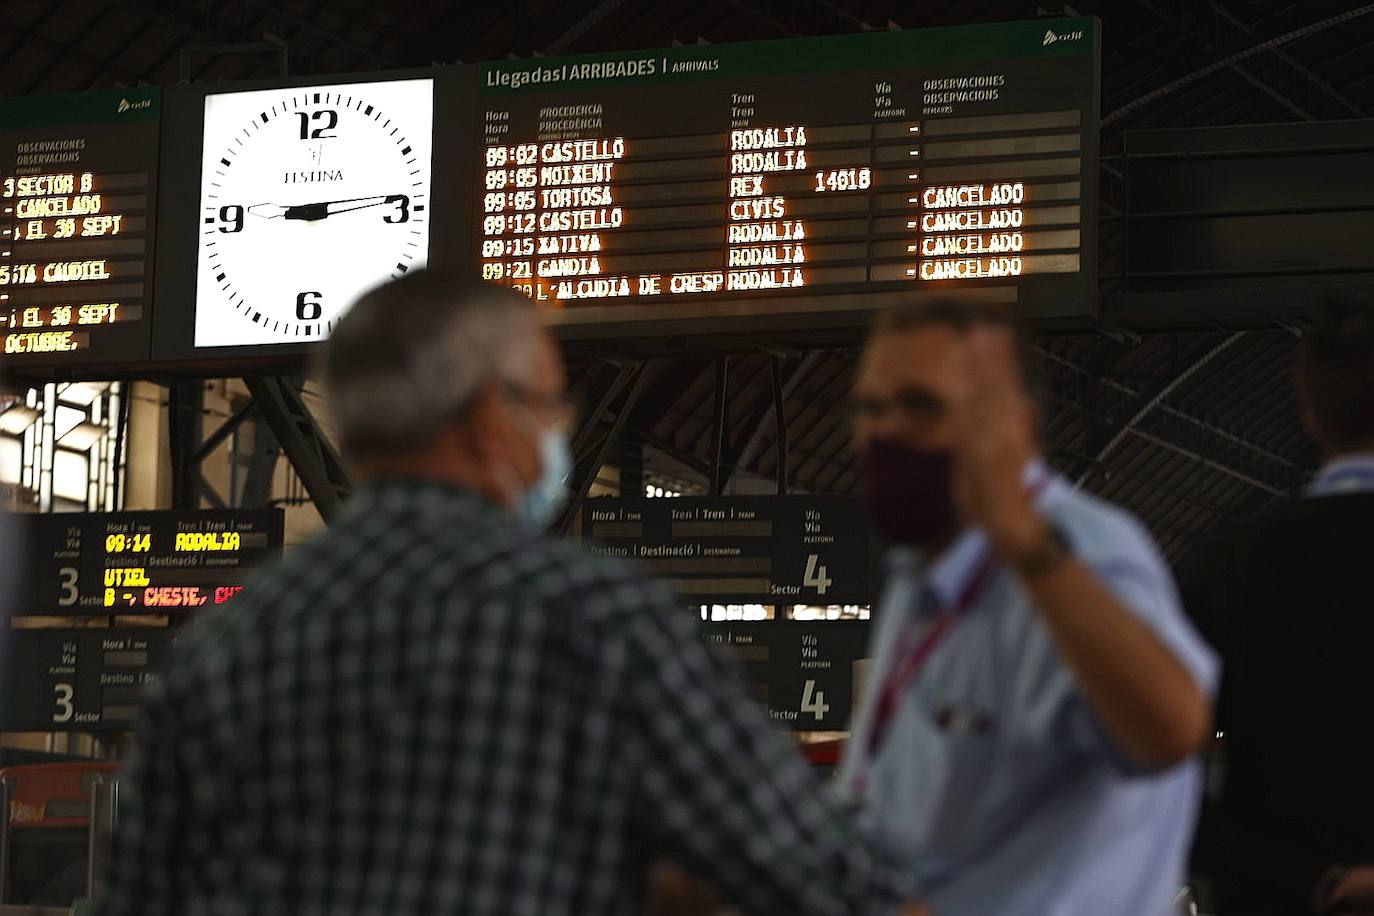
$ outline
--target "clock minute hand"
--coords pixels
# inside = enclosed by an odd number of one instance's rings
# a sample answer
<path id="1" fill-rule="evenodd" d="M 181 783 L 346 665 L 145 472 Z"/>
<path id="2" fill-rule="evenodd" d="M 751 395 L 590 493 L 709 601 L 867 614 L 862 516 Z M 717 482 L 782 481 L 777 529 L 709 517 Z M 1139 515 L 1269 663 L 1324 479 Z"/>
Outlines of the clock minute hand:
<path id="1" fill-rule="evenodd" d="M 322 202 L 298 205 L 287 208 L 283 214 L 284 218 L 309 221 L 324 219 L 331 215 L 385 204 L 390 199 L 386 196 L 379 196 Z"/>

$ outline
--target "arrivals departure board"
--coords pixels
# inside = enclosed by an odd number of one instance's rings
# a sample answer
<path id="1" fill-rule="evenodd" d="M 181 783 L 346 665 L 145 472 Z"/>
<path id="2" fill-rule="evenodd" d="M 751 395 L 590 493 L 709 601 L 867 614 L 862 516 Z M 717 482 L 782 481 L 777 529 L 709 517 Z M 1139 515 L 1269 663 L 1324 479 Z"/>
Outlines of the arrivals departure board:
<path id="1" fill-rule="evenodd" d="M 234 510 L 107 513 L 63 513 L 17 516 L 28 526 L 22 536 L 28 556 L 28 577 L 7 615 L 65 615 L 186 614 L 227 602 L 243 587 L 252 569 L 281 553 L 284 519 L 280 510 Z"/>
<path id="2" fill-rule="evenodd" d="M 1035 315 L 1090 314 L 1095 308 L 1095 184 L 1098 123 L 1098 45 L 1095 19 L 1077 18 L 662 50 L 571 58 L 504 61 L 478 65 L 477 131 L 482 143 L 475 190 L 476 252 L 481 278 L 512 285 L 560 309 L 565 326 L 721 315 L 830 313 L 909 302 L 918 291 L 1018 300 Z"/>
<path id="3" fill-rule="evenodd" d="M 146 361 L 149 357 L 152 275 L 151 263 L 159 139 L 160 90 L 141 87 L 76 95 L 0 98 L 0 326 L 6 365 L 19 372 L 31 367 L 110 366 Z"/>

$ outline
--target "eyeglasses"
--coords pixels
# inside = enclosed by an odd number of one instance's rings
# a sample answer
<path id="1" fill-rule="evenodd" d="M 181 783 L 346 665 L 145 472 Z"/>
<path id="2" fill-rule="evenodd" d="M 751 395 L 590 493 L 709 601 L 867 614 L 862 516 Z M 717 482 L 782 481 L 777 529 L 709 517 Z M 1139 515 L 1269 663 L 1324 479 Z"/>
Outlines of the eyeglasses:
<path id="1" fill-rule="evenodd" d="M 571 425 L 576 416 L 576 405 L 561 391 L 554 393 L 540 392 L 519 383 L 508 381 L 504 383 L 507 394 L 528 407 L 553 419 L 555 423 L 562 425 Z"/>
<path id="2" fill-rule="evenodd" d="M 888 419 L 910 423 L 928 422 L 935 419 L 943 412 L 944 406 L 939 400 L 925 392 L 913 390 L 898 391 L 894 396 L 885 398 L 853 394 L 848 400 L 849 412 L 854 419 L 872 422 L 881 422 Z"/>

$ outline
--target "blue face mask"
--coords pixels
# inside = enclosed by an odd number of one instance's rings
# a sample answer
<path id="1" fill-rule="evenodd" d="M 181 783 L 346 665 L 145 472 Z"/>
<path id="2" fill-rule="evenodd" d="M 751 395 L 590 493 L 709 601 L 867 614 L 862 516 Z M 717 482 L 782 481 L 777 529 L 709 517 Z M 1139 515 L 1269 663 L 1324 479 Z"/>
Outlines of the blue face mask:
<path id="1" fill-rule="evenodd" d="M 541 431 L 538 444 L 541 464 L 540 476 L 516 502 L 513 511 L 516 521 L 525 528 L 536 532 L 545 530 L 565 504 L 568 496 L 566 483 L 575 468 L 567 435 L 560 428 L 546 428 Z"/>

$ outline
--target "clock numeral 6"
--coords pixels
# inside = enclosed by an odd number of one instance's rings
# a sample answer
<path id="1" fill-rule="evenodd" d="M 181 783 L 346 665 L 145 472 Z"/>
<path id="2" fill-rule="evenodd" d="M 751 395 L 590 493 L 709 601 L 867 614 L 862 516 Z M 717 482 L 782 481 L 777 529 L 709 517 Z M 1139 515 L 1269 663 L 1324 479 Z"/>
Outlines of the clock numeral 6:
<path id="1" fill-rule="evenodd" d="M 320 301 L 321 293 L 317 291 L 306 291 L 298 294 L 296 298 L 296 306 L 295 310 L 296 316 L 299 320 L 312 321 L 319 319 L 322 314 L 322 305 Z"/>
<path id="2" fill-rule="evenodd" d="M 244 207 L 240 205 L 229 205 L 220 207 L 218 214 L 221 224 L 218 228 L 218 232 L 228 234 L 241 232 L 244 226 Z"/>
<path id="3" fill-rule="evenodd" d="M 405 223 L 410 220 L 410 198 L 405 195 L 391 195 L 386 198 L 385 204 L 395 204 L 399 207 L 395 213 L 388 213 L 383 216 L 384 222 L 394 224 Z"/>
<path id="4" fill-rule="evenodd" d="M 314 139 L 332 138 L 337 136 L 330 132 L 338 126 L 338 112 L 330 109 L 322 109 L 309 113 L 297 111 L 296 115 L 300 121 L 300 131 L 299 136 L 301 140 Z M 324 121 L 324 125 L 313 128 L 309 126 L 311 121 L 319 122 Z"/>

